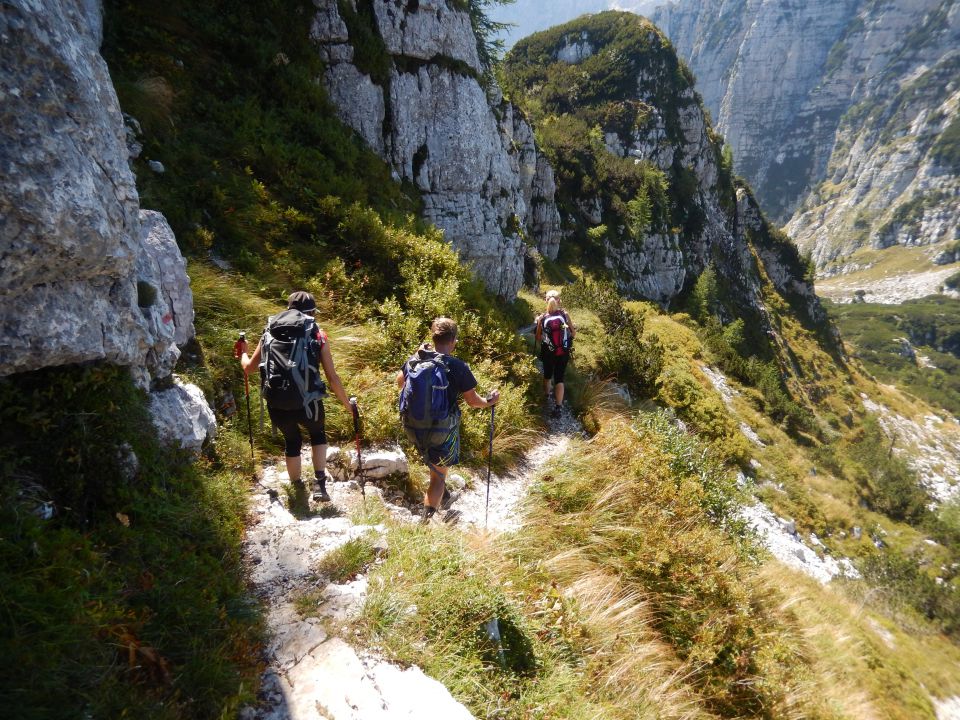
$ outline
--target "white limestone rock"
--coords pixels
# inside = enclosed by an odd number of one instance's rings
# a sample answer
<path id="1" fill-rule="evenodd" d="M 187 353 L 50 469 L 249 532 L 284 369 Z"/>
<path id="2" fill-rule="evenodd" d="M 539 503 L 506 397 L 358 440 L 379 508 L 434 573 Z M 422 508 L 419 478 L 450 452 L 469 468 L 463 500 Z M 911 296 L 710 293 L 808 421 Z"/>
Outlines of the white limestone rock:
<path id="1" fill-rule="evenodd" d="M 584 36 L 577 38 L 566 38 L 564 45 L 557 51 L 557 60 L 570 64 L 578 64 L 590 57 L 594 54 L 595 49 L 591 44 L 588 38 L 584 32 Z"/>
<path id="2" fill-rule="evenodd" d="M 415 4 L 404 0 L 373 0 L 373 7 L 379 31 L 390 55 L 416 58 L 427 61 L 433 61 L 439 56 L 463 62 L 478 73 L 481 69 L 476 42 L 468 13 L 452 8 L 448 0 L 418 0 Z"/>
<path id="3" fill-rule="evenodd" d="M 386 111 L 383 89 L 347 61 L 331 65 L 323 78 L 332 102 L 337 106 L 341 120 L 357 132 L 374 152 L 383 155 L 385 147 L 383 133 L 383 125 Z"/>
<path id="4" fill-rule="evenodd" d="M 352 54 L 344 50 L 348 34 L 334 0 L 316 0 L 318 11 L 311 30 L 322 57 L 329 63 L 323 80 L 341 119 L 359 133 L 367 144 L 390 164 L 396 177 L 414 183 L 423 194 L 424 217 L 444 231 L 444 237 L 494 293 L 512 299 L 523 282 L 526 247 L 517 230 L 522 229 L 545 257 L 556 258 L 562 233 L 554 197 L 556 188 L 552 170 L 538 151 L 529 125 L 500 95 L 495 86 L 487 93 L 478 81 L 479 61 L 468 14 L 443 0 L 421 0 L 417 3 L 375 0 L 374 9 L 378 29 L 393 62 L 387 87 L 382 87 L 351 64 Z"/>
<path id="5" fill-rule="evenodd" d="M 788 566 L 801 571 L 825 584 L 837 577 L 860 578 L 859 573 L 848 558 L 836 558 L 824 552 L 820 554 L 805 545 L 797 533 L 794 521 L 779 518 L 761 502 L 751 506 L 744 506 L 741 511 L 741 517 L 756 534 L 761 544 L 769 550 L 773 556 Z M 823 545 L 818 540 L 816 544 L 823 551 Z"/>
<path id="6" fill-rule="evenodd" d="M 216 419 L 200 388 L 192 384 L 187 384 L 174 377 L 174 386 L 168 389 L 156 391 L 150 394 L 150 412 L 159 437 L 164 443 L 173 447 L 179 447 L 195 453 L 199 452 L 207 441 L 214 439 L 216 432 Z"/>
<path id="7" fill-rule="evenodd" d="M 158 212 L 140 210 L 140 244 L 136 266 L 140 311 L 146 324 L 147 336 L 151 341 L 146 356 L 146 366 L 152 377 L 159 380 L 170 376 L 180 356 L 180 350 L 194 335 L 194 319 L 193 298 L 185 260 L 181 254 L 172 231 L 164 216 Z"/>
<path id="8" fill-rule="evenodd" d="M 138 198 L 128 160 L 124 123 L 105 62 L 98 53 L 101 35 L 99 7 L 95 4 L 53 0 L 11 0 L 0 15 L 0 230 L 0 376 L 47 366 L 101 360 L 123 365 L 141 363 L 145 336 L 137 308 L 134 269 L 138 240 Z"/>
<path id="9" fill-rule="evenodd" d="M 697 86 L 734 153 L 736 170 L 751 182 L 764 209 L 778 221 L 790 219 L 787 230 L 804 250 L 810 250 L 819 268 L 846 263 L 846 256 L 863 246 L 922 245 L 950 242 L 960 233 L 960 183 L 955 168 L 946 167 L 934 148 L 956 115 L 960 94 L 957 84 L 960 10 L 951 0 L 913 0 L 895 3 L 876 3 L 865 0 L 818 1 L 788 6 L 776 0 L 679 0 L 660 7 L 651 17 L 666 32 L 698 78 Z"/>

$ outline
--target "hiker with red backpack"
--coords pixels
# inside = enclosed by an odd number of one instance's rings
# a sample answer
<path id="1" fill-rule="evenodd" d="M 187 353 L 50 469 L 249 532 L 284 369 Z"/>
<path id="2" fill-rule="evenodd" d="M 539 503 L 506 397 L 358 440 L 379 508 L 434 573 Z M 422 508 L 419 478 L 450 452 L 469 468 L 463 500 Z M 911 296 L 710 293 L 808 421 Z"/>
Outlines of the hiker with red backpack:
<path id="1" fill-rule="evenodd" d="M 567 312 L 562 309 L 558 291 L 552 290 L 546 293 L 546 310 L 535 319 L 535 343 L 539 348 L 544 378 L 544 391 L 549 403 L 550 395 L 550 385 L 552 380 L 555 405 L 550 415 L 555 418 L 560 418 L 564 395 L 564 375 L 573 345 L 575 330 Z"/>
<path id="2" fill-rule="evenodd" d="M 460 444 L 460 397 L 473 408 L 492 408 L 499 399 L 499 392 L 495 390 L 485 399 L 476 392 L 477 382 L 468 364 L 452 355 L 457 343 L 457 325 L 452 319 L 440 317 L 431 323 L 432 344 L 425 343 L 407 361 L 397 375 L 397 383 L 401 390 L 399 404 L 401 420 L 409 440 L 415 445 L 430 472 L 430 483 L 424 498 L 424 507 L 421 522 L 427 523 L 441 505 L 448 505 L 452 501 L 445 485 L 448 469 L 459 462 Z"/>
<path id="3" fill-rule="evenodd" d="M 253 367 L 259 367 L 261 375 L 261 403 L 266 402 L 271 421 L 284 437 L 286 466 L 291 483 L 301 483 L 301 426 L 309 433 L 316 484 L 314 499 L 330 501 L 326 486 L 326 462 L 327 442 L 324 410 L 322 400 L 326 395 L 326 386 L 320 376 L 321 367 L 331 389 L 347 410 L 353 412 L 353 407 L 334 366 L 329 339 L 315 321 L 316 304 L 312 294 L 298 290 L 289 296 L 287 310 L 271 317 L 252 356 L 248 356 L 245 338 L 237 342 L 237 350 L 244 373 L 248 374 Z"/>

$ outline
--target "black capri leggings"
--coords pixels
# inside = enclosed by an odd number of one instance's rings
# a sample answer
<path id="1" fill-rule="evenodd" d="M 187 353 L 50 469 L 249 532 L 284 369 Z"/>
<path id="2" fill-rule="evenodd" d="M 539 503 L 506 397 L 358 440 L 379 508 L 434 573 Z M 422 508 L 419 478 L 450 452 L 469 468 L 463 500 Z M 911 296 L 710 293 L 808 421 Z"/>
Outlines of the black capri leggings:
<path id="1" fill-rule="evenodd" d="M 275 427 L 279 429 L 284 438 L 286 457 L 299 457 L 302 447 L 302 441 L 301 426 L 306 429 L 310 437 L 311 446 L 328 444 L 325 432 L 325 417 L 322 403 L 318 403 L 319 417 L 315 420 L 307 420 L 306 413 L 303 409 L 293 410 L 284 410 L 268 408 L 270 418 Z"/>
<path id="2" fill-rule="evenodd" d="M 542 346 L 540 356 L 543 367 L 543 373 L 546 380 L 552 379 L 555 384 L 560 384 L 564 382 L 564 376 L 569 358 L 568 354 L 557 356 L 547 348 Z"/>

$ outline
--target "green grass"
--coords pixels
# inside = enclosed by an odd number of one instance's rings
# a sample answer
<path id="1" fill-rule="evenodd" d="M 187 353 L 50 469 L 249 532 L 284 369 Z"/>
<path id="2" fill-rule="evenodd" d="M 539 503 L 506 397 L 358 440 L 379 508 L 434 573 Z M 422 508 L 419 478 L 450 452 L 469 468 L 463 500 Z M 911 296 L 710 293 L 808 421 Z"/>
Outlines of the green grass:
<path id="1" fill-rule="evenodd" d="M 131 712 L 159 719 L 218 717 L 253 697 L 260 627 L 259 610 L 247 597 L 240 557 L 248 468 L 244 461 L 242 438 L 222 431 L 217 448 L 192 465 L 158 447 L 141 392 L 136 391 L 123 369 L 96 367 L 42 370 L 1 382 L 0 529 L 0 649 L 13 673 L 5 673 L 0 681 L 0 703 L 21 718 L 98 716 L 115 717 Z M 50 500 L 57 512 L 51 520 L 42 520 L 33 513 L 38 502 Z M 125 443 L 137 455 L 137 470 L 124 470 L 121 453 Z"/>
<path id="2" fill-rule="evenodd" d="M 929 298 L 905 302 L 895 307 L 862 303 L 827 306 L 855 355 L 873 375 L 955 415 L 960 414 L 960 300 L 937 296 Z M 917 355 L 926 356 L 935 367 L 921 367 L 913 359 L 902 354 L 898 338 L 906 338 L 915 346 Z"/>
<path id="3" fill-rule="evenodd" d="M 359 537 L 350 540 L 327 553 L 319 562 L 317 566 L 317 571 L 326 577 L 330 582 L 339 584 L 353 579 L 368 568 L 377 555 L 370 537 Z"/>
<path id="4" fill-rule="evenodd" d="M 735 493 L 730 474 L 710 458 L 709 450 L 661 416 L 642 416 L 629 423 L 613 419 L 590 443 L 575 442 L 564 457 L 543 469 L 529 503 L 529 522 L 515 535 L 494 541 L 441 528 L 394 528 L 389 558 L 370 575 L 370 595 L 360 624 L 367 638 L 400 663 L 416 663 L 442 682 L 479 717 L 524 718 L 529 716 L 556 718 L 842 717 L 848 698 L 839 697 L 834 708 L 820 695 L 834 694 L 830 677 L 819 676 L 808 655 L 802 630 L 789 610 L 787 597 L 755 573 L 748 542 L 730 513 Z M 499 619 L 503 656 L 484 630 L 491 618 Z"/>

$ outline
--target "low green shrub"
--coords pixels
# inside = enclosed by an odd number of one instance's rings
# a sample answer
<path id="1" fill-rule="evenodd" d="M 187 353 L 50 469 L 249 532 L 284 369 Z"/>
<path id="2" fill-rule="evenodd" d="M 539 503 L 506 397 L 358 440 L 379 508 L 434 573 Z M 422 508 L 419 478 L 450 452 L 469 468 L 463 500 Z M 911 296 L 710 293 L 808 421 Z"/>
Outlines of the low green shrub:
<path id="1" fill-rule="evenodd" d="M 870 555 L 858 564 L 865 580 L 880 591 L 888 610 L 898 614 L 908 609 L 918 613 L 929 623 L 956 640 L 960 635 L 960 599 L 955 584 L 948 582 L 938 582 L 925 569 L 922 555 L 907 555 L 888 547 L 883 552 Z"/>

